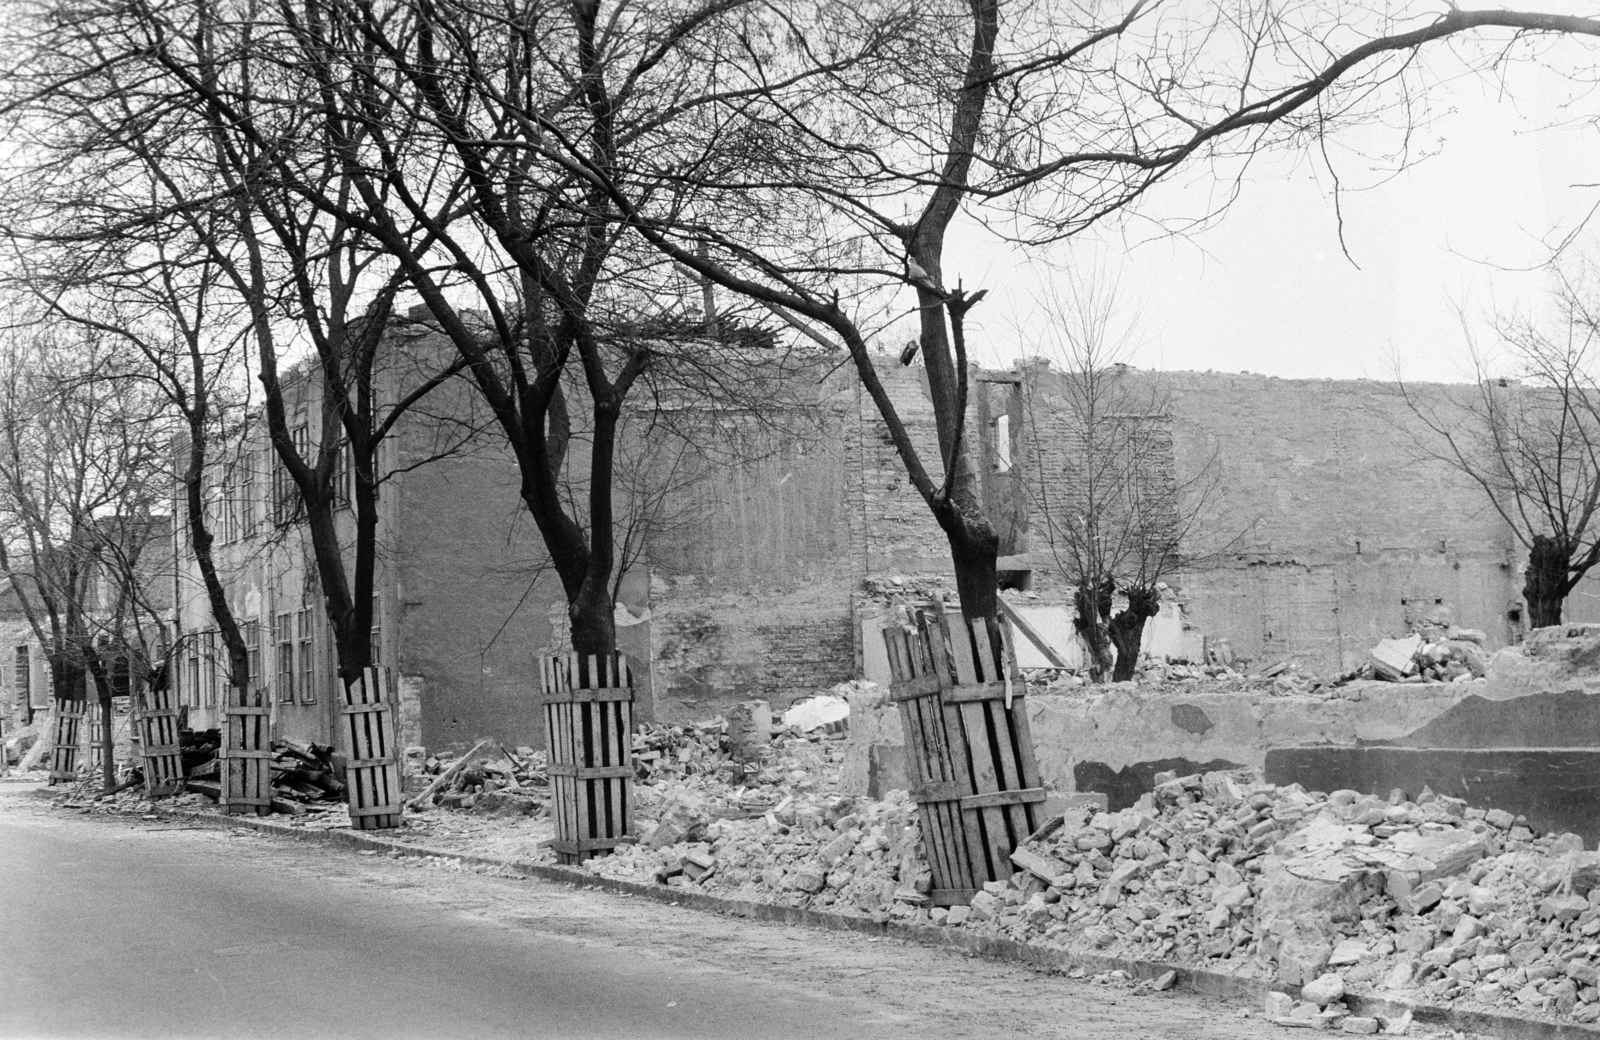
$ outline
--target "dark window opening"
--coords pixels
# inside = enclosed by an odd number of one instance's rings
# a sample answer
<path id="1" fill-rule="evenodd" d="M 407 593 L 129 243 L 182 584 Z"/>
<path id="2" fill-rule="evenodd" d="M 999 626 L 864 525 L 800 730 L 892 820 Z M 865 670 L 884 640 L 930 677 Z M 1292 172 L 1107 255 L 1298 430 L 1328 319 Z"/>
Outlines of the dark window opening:
<path id="1" fill-rule="evenodd" d="M 1004 570 L 998 572 L 998 587 L 1002 590 L 1028 591 L 1031 586 L 1032 570 Z"/>

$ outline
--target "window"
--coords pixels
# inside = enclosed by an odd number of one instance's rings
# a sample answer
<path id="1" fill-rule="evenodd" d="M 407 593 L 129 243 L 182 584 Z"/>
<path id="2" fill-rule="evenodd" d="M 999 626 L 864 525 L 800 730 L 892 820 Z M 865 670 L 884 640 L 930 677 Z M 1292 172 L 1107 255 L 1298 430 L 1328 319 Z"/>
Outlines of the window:
<path id="1" fill-rule="evenodd" d="M 316 665 L 315 661 L 312 630 L 312 608 L 308 606 L 299 611 L 297 634 L 301 675 L 300 684 L 300 695 L 301 703 L 314 703 L 316 699 Z"/>
<path id="2" fill-rule="evenodd" d="M 299 519 L 303 503 L 297 486 L 280 459 L 274 453 L 274 519 L 279 524 L 287 524 Z M 303 423 L 291 429 L 291 439 L 294 450 L 301 460 L 306 460 L 310 446 L 308 429 Z"/>
<path id="3" fill-rule="evenodd" d="M 26 644 L 15 647 L 14 666 L 14 682 L 16 694 L 19 704 L 23 707 L 29 707 L 31 687 L 30 648 Z"/>
<path id="4" fill-rule="evenodd" d="M 259 689 L 264 683 L 265 676 L 262 671 L 261 626 L 259 620 L 251 620 L 241 625 L 241 637 L 245 643 L 248 657 L 249 681 L 249 689 Z"/>
<path id="5" fill-rule="evenodd" d="M 1012 445 L 1009 415 L 1001 415 L 995 419 L 995 471 L 999 473 L 1008 473 L 1012 467 Z"/>
<path id="6" fill-rule="evenodd" d="M 333 475 L 332 490 L 335 506 L 339 508 L 349 508 L 353 499 L 353 486 L 354 472 L 348 443 L 341 440 L 335 456 L 335 466 Z"/>
<path id="7" fill-rule="evenodd" d="M 38 708 L 47 708 L 50 703 L 54 689 L 53 684 L 53 671 L 48 658 L 41 658 L 34 670 L 33 681 L 33 707 Z"/>
<path id="8" fill-rule="evenodd" d="M 282 613 L 277 615 L 274 638 L 277 648 L 277 688 L 278 700 L 283 703 L 292 703 L 295 698 L 294 637 L 294 613 Z"/>
<path id="9" fill-rule="evenodd" d="M 199 635 L 202 661 L 201 671 L 203 688 L 202 701 L 204 707 L 215 707 L 217 703 L 218 675 L 218 662 L 216 652 L 216 632 L 208 630 Z"/>
<path id="10" fill-rule="evenodd" d="M 187 657 L 187 666 L 182 684 L 181 699 L 184 704 L 194 707 L 200 706 L 200 656 L 197 636 L 190 639 Z"/>

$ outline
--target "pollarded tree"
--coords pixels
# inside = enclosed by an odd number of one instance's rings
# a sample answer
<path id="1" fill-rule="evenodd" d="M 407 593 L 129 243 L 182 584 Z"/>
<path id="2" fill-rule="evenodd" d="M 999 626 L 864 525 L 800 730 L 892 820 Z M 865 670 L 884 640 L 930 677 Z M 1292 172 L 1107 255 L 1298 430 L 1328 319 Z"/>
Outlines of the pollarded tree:
<path id="1" fill-rule="evenodd" d="M 1024 484 L 1041 536 L 1061 578 L 1074 590 L 1075 626 L 1089 653 L 1091 679 L 1121 681 L 1133 678 L 1147 621 L 1160 613 L 1160 584 L 1181 568 L 1191 567 L 1218 552 L 1199 543 L 1216 539 L 1203 533 L 1219 482 L 1215 457 L 1188 476 L 1177 473 L 1172 446 L 1171 398 L 1156 373 L 1138 373 L 1127 364 L 1129 327 L 1121 317 L 1114 283 L 1103 277 L 1067 276 L 1042 301 L 1051 323 L 1032 339 L 1057 372 L 1036 364 L 1025 381 L 1023 409 L 1028 439 L 1028 470 Z"/>
<path id="2" fill-rule="evenodd" d="M 1423 393 L 1401 381 L 1397 384 L 1405 402 L 1430 435 L 1414 439 L 1423 456 L 1448 465 L 1479 488 L 1528 555 L 1522 591 L 1531 627 L 1561 624 L 1564 600 L 1600 560 L 1600 331 L 1600 296 L 1591 270 L 1583 275 L 1557 271 L 1555 321 L 1524 315 L 1499 315 L 1492 324 L 1497 347 L 1492 353 L 1471 348 L 1476 379 L 1470 387 Z"/>

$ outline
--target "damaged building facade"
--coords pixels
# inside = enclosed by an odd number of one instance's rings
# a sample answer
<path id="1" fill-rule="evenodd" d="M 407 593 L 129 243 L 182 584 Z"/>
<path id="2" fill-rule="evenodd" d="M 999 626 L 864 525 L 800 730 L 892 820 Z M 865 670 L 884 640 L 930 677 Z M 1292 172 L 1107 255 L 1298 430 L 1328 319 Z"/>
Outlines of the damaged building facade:
<path id="1" fill-rule="evenodd" d="M 1215 495 L 1202 536 L 1227 545 L 1201 568 L 1175 574 L 1151 635 L 1157 651 L 1194 660 L 1216 640 L 1253 661 L 1287 660 L 1324 675 L 1357 667 L 1375 642 L 1438 615 L 1486 633 L 1490 650 L 1518 636 L 1522 551 L 1479 493 L 1442 465 L 1416 461 L 1411 414 L 1389 387 L 1370 381 L 1286 380 L 1245 374 L 1147 373 L 1125 368 L 1117 379 L 1161 381 L 1166 410 L 1148 421 L 1178 484 L 1198 466 L 1215 470 Z M 697 453 L 697 465 L 654 493 L 654 516 L 618 585 L 619 646 L 637 662 L 641 718 L 697 719 L 753 695 L 780 704 L 853 677 L 886 678 L 878 625 L 895 599 L 953 586 L 945 539 L 913 489 L 852 366 L 822 366 L 789 376 L 789 402 L 804 421 L 752 425 L 736 415 L 706 427 L 709 437 L 743 437 L 738 451 Z M 385 447 L 373 640 L 378 660 L 398 678 L 402 741 L 446 750 L 490 734 L 513 746 L 541 741 L 536 659 L 565 647 L 565 604 L 538 535 L 518 498 L 516 466 L 494 438 L 424 464 L 437 447 L 437 425 L 421 416 L 401 420 Z M 326 741 L 335 715 L 332 647 L 303 530 L 272 517 L 276 464 L 263 440 L 244 451 L 218 498 L 219 556 L 283 736 Z M 1036 363 L 974 374 L 971 449 L 987 505 L 1002 531 L 1002 578 L 1016 609 L 1070 653 L 1071 593 L 1042 538 L 1034 485 L 1072 480 L 1051 455 L 1052 424 L 1039 418 L 1061 373 Z M 209 615 L 191 556 L 182 551 L 174 580 L 187 655 L 178 668 L 180 694 L 196 726 L 216 724 L 223 685 L 220 642 L 206 643 Z M 936 458 L 932 409 L 922 371 L 884 356 L 879 371 L 925 457 Z M 316 407 L 314 385 L 304 385 L 290 410 L 296 423 Z M 1573 620 L 1593 615 L 1582 587 L 1568 603 Z M 470 389 L 460 385 L 454 403 L 469 408 Z M 645 471 L 629 487 L 651 487 Z"/>

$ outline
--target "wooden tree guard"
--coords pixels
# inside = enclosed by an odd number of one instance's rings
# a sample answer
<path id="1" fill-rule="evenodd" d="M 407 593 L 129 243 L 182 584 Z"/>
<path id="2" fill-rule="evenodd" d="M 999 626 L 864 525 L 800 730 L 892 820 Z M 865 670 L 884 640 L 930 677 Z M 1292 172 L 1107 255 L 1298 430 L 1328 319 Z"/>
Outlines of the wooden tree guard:
<path id="1" fill-rule="evenodd" d="M 243 695 L 252 703 L 245 705 L 230 704 L 225 707 L 220 760 L 220 790 L 219 805 L 227 815 L 245 814 L 268 815 L 271 811 L 270 768 L 270 707 L 266 706 L 261 691 Z"/>
<path id="2" fill-rule="evenodd" d="M 1002 629 L 991 630 L 957 615 L 952 626 L 940 604 L 914 611 L 913 632 L 894 625 L 883 630 L 892 672 L 891 694 L 900 706 L 913 782 L 912 798 L 919 806 L 923 834 L 933 874 L 932 904 L 944 906 L 967 903 L 986 881 L 1004 880 L 1013 872 L 1009 854 L 1037 827 L 1038 804 L 1046 797 L 1039 781 L 1020 677 L 1016 675 Z"/>
<path id="3" fill-rule="evenodd" d="M 55 720 L 52 737 L 51 762 L 49 772 L 49 784 L 53 786 L 59 781 L 76 781 L 85 701 L 56 698 L 54 702 Z"/>
<path id="4" fill-rule="evenodd" d="M 638 839 L 632 833 L 632 765 L 631 742 L 633 696 L 631 671 L 623 654 L 604 656 L 567 654 L 541 660 L 543 697 L 548 751 L 547 770 L 552 792 L 552 813 L 556 822 L 556 836 L 552 844 L 559 863 L 577 863 Z"/>
<path id="5" fill-rule="evenodd" d="M 88 722 L 87 731 L 87 751 L 88 771 L 91 775 L 102 767 L 102 745 L 104 728 L 99 703 L 87 703 L 85 707 L 85 716 Z"/>
<path id="6" fill-rule="evenodd" d="M 347 725 L 349 756 L 345 777 L 351 821 L 354 828 L 371 830 L 397 828 L 401 823 L 402 795 L 399 757 L 395 736 L 395 726 L 384 669 L 366 668 L 362 678 L 344 689 L 345 705 L 340 709 Z"/>
<path id="7" fill-rule="evenodd" d="M 146 793 L 153 796 L 175 793 L 183 777 L 178 730 L 178 713 L 175 706 L 175 693 L 170 685 L 157 689 L 153 684 L 142 692 L 138 723 Z"/>

